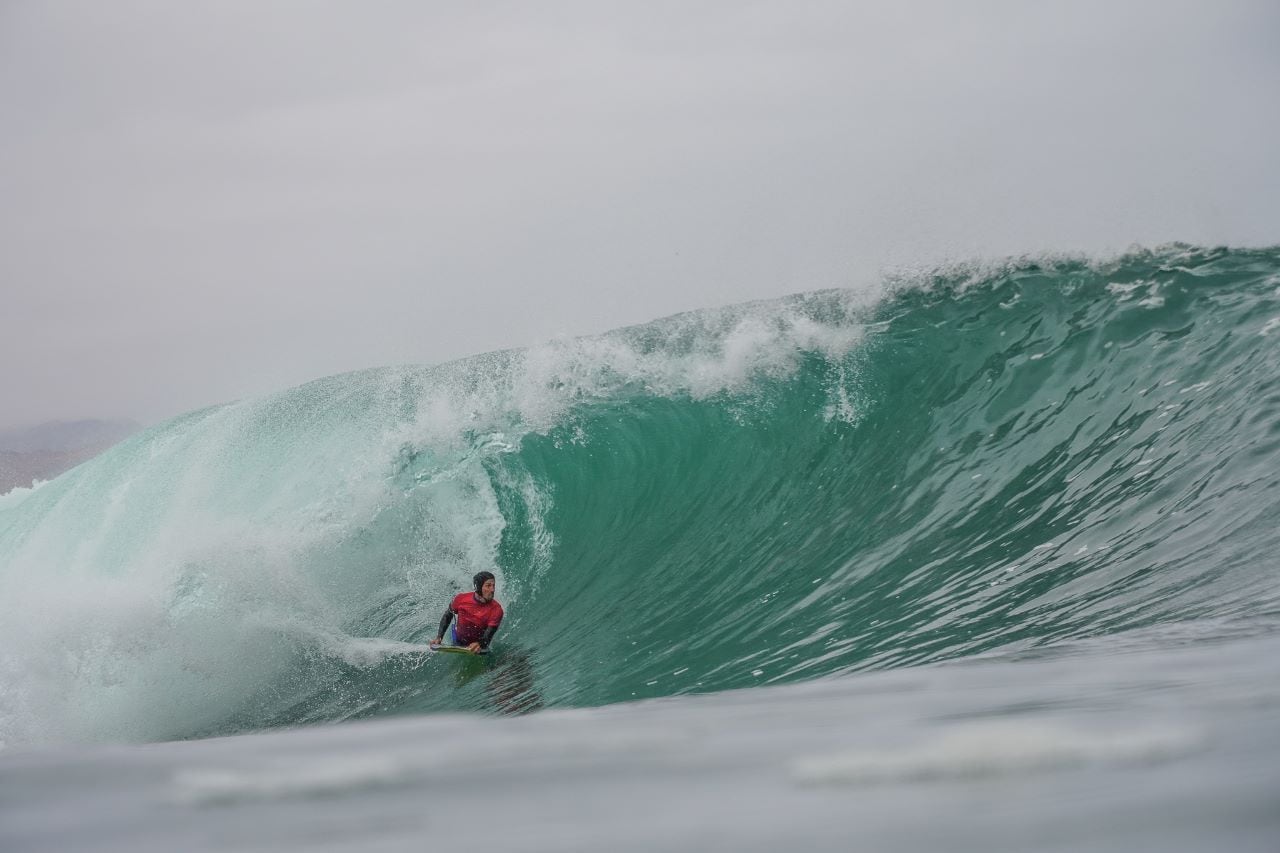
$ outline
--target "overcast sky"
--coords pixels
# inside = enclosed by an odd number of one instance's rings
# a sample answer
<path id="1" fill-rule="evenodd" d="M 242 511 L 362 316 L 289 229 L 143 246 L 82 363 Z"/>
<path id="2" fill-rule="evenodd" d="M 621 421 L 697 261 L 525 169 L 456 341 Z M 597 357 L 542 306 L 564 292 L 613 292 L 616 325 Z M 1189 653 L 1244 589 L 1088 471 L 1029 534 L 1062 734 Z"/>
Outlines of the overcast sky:
<path id="1" fill-rule="evenodd" d="M 1264 2 L 539 2 L 183 2 L 0 0 L 0 427 L 77 416 L 128 416 L 150 423 L 189 409 L 284 388 L 322 375 L 384 364 L 432 362 L 632 324 L 686 310 L 828 287 L 868 287 L 890 269 L 1046 250 L 1101 253 L 1174 240 L 1256 246 L 1280 241 L 1280 3 Z"/>

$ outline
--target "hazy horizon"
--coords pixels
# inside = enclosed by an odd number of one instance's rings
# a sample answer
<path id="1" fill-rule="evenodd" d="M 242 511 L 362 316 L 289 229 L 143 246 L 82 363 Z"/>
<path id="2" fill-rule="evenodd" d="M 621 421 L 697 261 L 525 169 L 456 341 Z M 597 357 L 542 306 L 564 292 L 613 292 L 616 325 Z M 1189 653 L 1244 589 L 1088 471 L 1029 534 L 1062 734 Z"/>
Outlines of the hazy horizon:
<path id="1" fill-rule="evenodd" d="M 0 282 L 0 428 L 82 418 L 130 418 L 148 424 L 192 409 L 289 387 L 324 375 L 389 364 L 440 362 L 565 335 L 592 334 L 685 311 L 830 287 L 873 287 L 887 270 L 1028 253 L 1115 253 L 1135 244 L 1273 245 L 1280 240 L 1280 168 L 1276 164 L 1279 10 L 1273 3 L 975 4 L 709 3 L 705 4 L 503 3 L 457 8 L 396 1 L 347 6 L 307 3 L 18 2 L 0 5 L 0 94 L 8 121 L 0 138 Z"/>

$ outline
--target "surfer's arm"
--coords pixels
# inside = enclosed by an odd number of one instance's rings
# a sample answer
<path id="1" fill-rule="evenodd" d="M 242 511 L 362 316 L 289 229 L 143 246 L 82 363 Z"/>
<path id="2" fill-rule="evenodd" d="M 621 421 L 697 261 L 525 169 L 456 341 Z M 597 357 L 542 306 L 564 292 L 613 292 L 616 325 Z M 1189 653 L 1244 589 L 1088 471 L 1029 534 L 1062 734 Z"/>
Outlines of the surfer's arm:
<path id="1" fill-rule="evenodd" d="M 439 627 L 436 643 L 442 642 L 454 615 L 451 604 L 445 611 L 441 619 Z"/>
<path id="2" fill-rule="evenodd" d="M 478 642 L 481 649 L 487 649 L 498 630 L 499 626 L 497 625 L 493 625 L 485 628 L 484 632 Z"/>

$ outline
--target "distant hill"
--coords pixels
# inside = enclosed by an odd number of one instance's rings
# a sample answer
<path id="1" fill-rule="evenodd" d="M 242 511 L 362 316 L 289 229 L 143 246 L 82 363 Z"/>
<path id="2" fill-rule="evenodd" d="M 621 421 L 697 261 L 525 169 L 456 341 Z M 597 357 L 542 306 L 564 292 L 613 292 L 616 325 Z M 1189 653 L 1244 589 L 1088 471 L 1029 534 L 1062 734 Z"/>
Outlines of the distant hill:
<path id="1" fill-rule="evenodd" d="M 140 430 L 142 426 L 131 420 L 104 420 L 87 419 L 72 421 L 54 421 L 31 427 L 0 429 L 0 450 L 23 453 L 35 451 L 70 451 L 106 443 L 113 444 Z"/>
<path id="2" fill-rule="evenodd" d="M 50 422 L 33 427 L 0 430 L 0 495 L 17 487 L 29 487 L 37 480 L 48 480 L 94 456 L 141 429 L 136 422 L 125 420 L 80 420 Z"/>

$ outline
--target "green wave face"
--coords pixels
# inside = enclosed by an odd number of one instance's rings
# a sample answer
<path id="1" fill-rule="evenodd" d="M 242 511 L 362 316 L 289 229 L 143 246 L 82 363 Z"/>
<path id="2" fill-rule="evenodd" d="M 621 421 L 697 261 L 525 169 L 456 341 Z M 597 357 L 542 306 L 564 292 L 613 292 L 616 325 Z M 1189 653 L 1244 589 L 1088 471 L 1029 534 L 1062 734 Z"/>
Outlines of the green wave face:
<path id="1" fill-rule="evenodd" d="M 1056 260 L 952 271 L 897 285 L 874 300 L 839 290 L 682 316 L 606 335 L 428 368 L 390 368 L 331 378 L 265 399 L 194 413 L 151 430 L 0 511 L 0 737 L 13 741 L 174 738 L 386 713 L 446 710 L 515 711 L 730 689 L 1019 649 L 1167 623 L 1221 624 L 1268 631 L 1280 609 L 1276 551 L 1280 541 L 1280 251 L 1173 248 L 1106 261 Z M 436 660 L 423 652 L 446 602 L 480 568 L 496 569 L 508 617 L 490 661 Z"/>
<path id="2" fill-rule="evenodd" d="M 1280 339 L 1265 334 L 1278 309 L 1275 253 L 1183 252 L 1126 258 L 1114 265 L 1021 265 L 985 278 L 950 277 L 888 299 L 867 318 L 867 339 L 839 360 L 807 356 L 794 375 L 760 384 L 752 401 L 632 398 L 582 413 L 574 424 L 527 438 L 518 457 L 501 461 L 528 470 L 555 500 L 545 523 L 558 536 L 555 565 L 527 614 L 530 641 L 563 668 L 564 681 L 546 690 L 557 701 L 596 703 L 811 677 L 860 668 L 900 666 L 1184 620 L 1246 618 L 1276 609 L 1277 480 L 1274 472 L 1280 420 Z M 831 416 L 832 400 L 852 400 L 852 423 Z M 524 558 L 511 546 L 511 569 Z"/>

